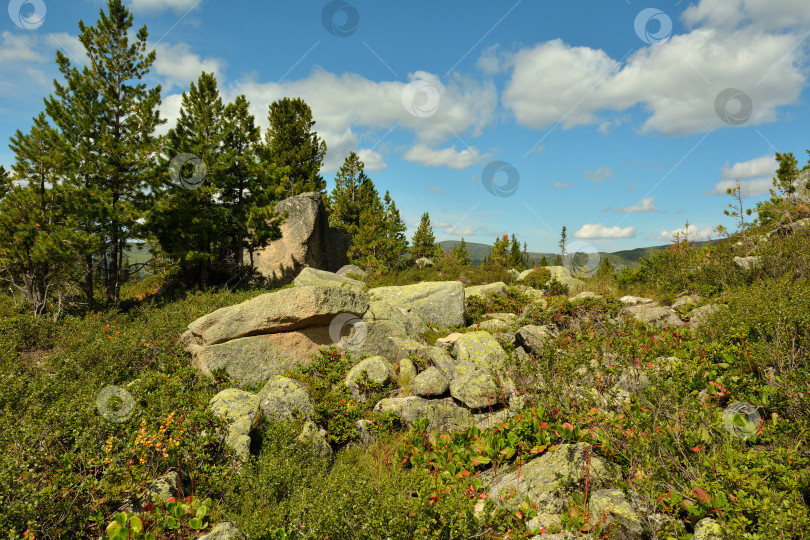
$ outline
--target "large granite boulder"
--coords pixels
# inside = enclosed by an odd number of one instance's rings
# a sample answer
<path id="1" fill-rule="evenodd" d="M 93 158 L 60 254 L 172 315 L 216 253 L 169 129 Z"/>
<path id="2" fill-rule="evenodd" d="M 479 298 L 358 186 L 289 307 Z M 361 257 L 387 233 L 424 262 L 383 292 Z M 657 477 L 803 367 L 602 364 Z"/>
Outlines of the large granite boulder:
<path id="1" fill-rule="evenodd" d="M 685 325 L 673 308 L 666 306 L 660 306 L 654 304 L 639 304 L 624 307 L 621 312 L 622 315 L 630 317 L 655 327 L 661 328 L 666 327 L 681 327 Z"/>
<path id="2" fill-rule="evenodd" d="M 336 274 L 340 276 L 347 276 L 352 275 L 359 276 L 363 278 L 367 277 L 367 272 L 357 266 L 353 264 L 348 264 L 350 265 L 345 265 L 336 271 Z"/>
<path id="3" fill-rule="evenodd" d="M 309 286 L 284 289 L 259 296 L 239 304 L 219 309 L 192 322 L 181 338 L 186 351 L 192 353 L 192 364 L 205 375 L 210 377 L 217 369 L 224 369 L 229 379 L 241 388 L 256 385 L 286 371 L 299 362 L 305 365 L 311 363 L 311 356 L 323 347 L 339 343 L 344 329 L 352 326 L 342 319 L 359 320 L 370 308 L 365 293 L 346 288 Z"/>
<path id="4" fill-rule="evenodd" d="M 424 282 L 412 285 L 381 287 L 370 289 L 368 293 L 370 300 L 383 301 L 395 306 L 400 307 L 422 319 L 426 323 L 446 327 L 457 327 L 465 324 L 465 292 L 462 283 L 457 281 L 446 281 L 444 282 Z"/>
<path id="5" fill-rule="evenodd" d="M 446 393 L 449 389 L 449 384 L 447 379 L 438 368 L 434 366 L 430 366 L 421 373 L 416 376 L 412 381 L 410 385 L 411 392 L 415 395 L 428 398 L 440 396 Z"/>
<path id="6" fill-rule="evenodd" d="M 282 235 L 281 239 L 271 242 L 264 248 L 254 252 L 252 263 L 256 270 L 276 285 L 288 284 L 305 267 L 335 271 L 348 262 L 346 255 L 351 243 L 351 237 L 344 231 L 330 228 L 322 196 L 319 192 L 310 192 L 279 201 L 275 206 L 275 212 L 280 215 L 287 214 L 286 218 L 280 227 Z"/>
<path id="7" fill-rule="evenodd" d="M 369 381 L 381 384 L 386 384 L 392 381 L 395 376 L 395 371 L 391 363 L 382 356 L 373 356 L 363 360 L 350 369 L 345 378 L 345 384 L 354 398 L 358 401 L 365 402 L 366 398 L 358 384 L 359 380 L 365 375 Z"/>
<path id="8" fill-rule="evenodd" d="M 536 356 L 536 357 L 541 355 L 545 346 L 546 342 L 554 337 L 553 332 L 546 326 L 528 325 L 519 329 L 515 335 L 515 344 L 523 348 L 527 352 Z"/>
<path id="9" fill-rule="evenodd" d="M 198 538 L 198 540 L 248 540 L 248 536 L 244 534 L 234 522 L 221 522 L 214 527 L 210 532 Z"/>
<path id="10" fill-rule="evenodd" d="M 458 364 L 469 363 L 479 368 L 499 372 L 503 370 L 508 359 L 508 356 L 497 341 L 489 332 L 480 331 L 478 332 L 469 332 L 460 336 L 456 342 L 454 348 L 456 359 Z"/>
<path id="11" fill-rule="evenodd" d="M 350 345 L 345 348 L 356 354 L 380 355 L 392 361 L 397 361 L 405 356 L 413 349 L 424 346 L 420 336 L 427 331 L 427 326 L 417 315 L 401 307 L 393 305 L 385 301 L 374 300 L 369 303 L 369 308 L 363 316 L 361 322 L 353 328 L 347 340 Z"/>
<path id="12" fill-rule="evenodd" d="M 650 536 L 643 525 L 641 516 L 627 500 L 623 493 L 616 489 L 604 489 L 593 492 L 588 502 L 588 509 L 592 523 L 602 522 L 618 538 L 626 540 L 646 540 Z"/>

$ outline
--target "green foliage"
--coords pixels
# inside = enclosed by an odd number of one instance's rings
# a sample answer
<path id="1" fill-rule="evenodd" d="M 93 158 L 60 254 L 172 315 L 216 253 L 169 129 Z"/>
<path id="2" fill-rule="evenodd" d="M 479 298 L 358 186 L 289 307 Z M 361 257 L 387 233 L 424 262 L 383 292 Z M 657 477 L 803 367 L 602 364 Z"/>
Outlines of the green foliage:
<path id="1" fill-rule="evenodd" d="M 544 289 L 546 287 L 546 283 L 551 279 L 551 273 L 546 267 L 534 268 L 536 269 L 521 280 L 521 284 L 540 290 Z"/>
<path id="2" fill-rule="evenodd" d="M 496 238 L 490 255 L 489 262 L 498 266 L 506 267 L 509 261 L 508 258 L 510 243 L 508 235 L 504 235 L 500 238 Z"/>
<path id="3" fill-rule="evenodd" d="M 418 227 L 411 241 L 410 258 L 412 261 L 420 258 L 434 258 L 437 253 L 437 248 L 432 226 L 431 226 L 429 214 L 426 211 L 422 216 Z"/>
<path id="4" fill-rule="evenodd" d="M 513 313 L 517 315 L 521 314 L 525 307 L 533 303 L 534 299 L 513 287 L 508 287 L 503 295 L 492 293 L 482 296 L 475 296 L 466 298 L 466 308 L 465 308 L 468 324 L 475 324 L 481 321 L 485 313 Z"/>
<path id="5" fill-rule="evenodd" d="M 568 295 L 569 291 L 569 287 L 565 284 L 558 281 L 554 275 L 545 286 L 546 290 L 546 294 L 550 296 L 563 296 Z"/>
<path id="6" fill-rule="evenodd" d="M 312 118 L 312 111 L 303 99 L 285 97 L 270 104 L 268 116 L 269 126 L 266 136 L 266 143 L 260 153 L 266 164 L 273 183 L 276 198 L 281 199 L 312 191 L 324 192 L 326 184 L 319 172 L 326 152 L 326 144 L 313 129 L 315 122 Z"/>
<path id="7" fill-rule="evenodd" d="M 213 501 L 209 498 L 202 502 L 190 496 L 178 503 L 175 497 L 171 497 L 168 501 L 157 504 L 150 503 L 144 506 L 144 513 L 122 512 L 116 513 L 105 529 L 103 540 L 155 540 L 164 534 L 193 533 L 199 531 L 204 531 L 209 525 L 208 514 L 213 505 Z"/>
<path id="8" fill-rule="evenodd" d="M 472 262 L 467 249 L 467 245 L 463 237 L 462 237 L 459 243 L 453 246 L 451 256 L 458 265 L 465 266 L 470 266 Z"/>
<path id="9" fill-rule="evenodd" d="M 521 271 L 525 269 L 524 257 L 521 251 L 520 244 L 514 234 L 512 234 L 510 247 L 507 265 L 511 268 Z"/>

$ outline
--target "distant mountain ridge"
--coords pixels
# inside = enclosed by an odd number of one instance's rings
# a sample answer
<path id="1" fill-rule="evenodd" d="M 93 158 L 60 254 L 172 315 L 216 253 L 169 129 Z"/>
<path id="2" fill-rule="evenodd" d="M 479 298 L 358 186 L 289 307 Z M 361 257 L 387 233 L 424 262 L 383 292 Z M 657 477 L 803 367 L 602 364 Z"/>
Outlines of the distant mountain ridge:
<path id="1" fill-rule="evenodd" d="M 647 256 L 656 251 L 667 249 L 671 244 L 638 248 L 628 250 L 622 250 L 614 252 L 599 252 L 600 258 L 607 257 L 616 269 L 636 266 L 641 258 Z M 492 246 L 480 243 L 466 242 L 467 250 L 470 257 L 474 265 L 479 265 L 491 254 Z M 556 253 L 528 252 L 531 264 L 538 263 L 544 255 L 550 264 L 558 254 Z M 460 241 L 448 240 L 439 242 L 440 247 L 446 252 L 450 252 Z M 693 244 L 699 246 L 707 242 L 694 242 Z"/>

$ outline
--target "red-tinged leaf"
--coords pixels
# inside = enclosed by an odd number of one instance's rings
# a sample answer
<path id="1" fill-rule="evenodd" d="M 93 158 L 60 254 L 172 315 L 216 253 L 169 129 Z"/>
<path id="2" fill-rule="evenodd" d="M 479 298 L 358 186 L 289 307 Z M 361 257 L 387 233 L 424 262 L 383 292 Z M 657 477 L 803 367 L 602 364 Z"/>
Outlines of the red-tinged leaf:
<path id="1" fill-rule="evenodd" d="M 700 487 L 696 487 L 695 492 L 698 498 L 705 503 L 709 503 L 711 500 L 711 498 L 707 492 Z"/>

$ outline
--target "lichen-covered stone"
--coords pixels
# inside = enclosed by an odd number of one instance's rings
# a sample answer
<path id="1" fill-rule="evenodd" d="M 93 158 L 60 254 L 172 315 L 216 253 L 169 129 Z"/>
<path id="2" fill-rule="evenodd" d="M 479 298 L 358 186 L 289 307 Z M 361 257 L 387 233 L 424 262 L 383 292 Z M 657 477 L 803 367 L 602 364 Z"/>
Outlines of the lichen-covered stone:
<path id="1" fill-rule="evenodd" d="M 304 423 L 301 433 L 298 437 L 298 441 L 312 446 L 316 453 L 322 457 L 328 457 L 332 455 L 333 451 L 324 434 L 314 422 L 308 421 Z"/>
<path id="2" fill-rule="evenodd" d="M 421 343 L 420 335 L 427 331 L 427 326 L 420 318 L 404 309 L 383 301 L 371 301 L 368 309 L 362 318 L 362 323 L 357 325 L 353 330 L 349 341 L 352 345 L 349 350 L 355 354 L 381 355 L 394 361 L 401 356 L 403 351 L 402 344 L 416 342 Z M 403 341 L 396 341 L 398 337 Z"/>
<path id="3" fill-rule="evenodd" d="M 425 370 L 414 378 L 411 383 L 411 392 L 415 395 L 425 397 L 436 397 L 445 394 L 449 389 L 449 382 L 439 369 L 434 366 L 430 366 Z"/>
<path id="4" fill-rule="evenodd" d="M 307 391 L 295 380 L 282 376 L 275 376 L 266 383 L 259 394 L 261 410 L 270 418 L 276 421 L 283 421 L 298 417 L 309 418 L 314 414 L 314 407 L 313 402 Z"/>
<path id="5" fill-rule="evenodd" d="M 650 304 L 655 302 L 652 299 L 648 298 L 626 295 L 619 299 L 621 303 L 625 305 L 632 306 L 642 304 Z"/>
<path id="6" fill-rule="evenodd" d="M 229 388 L 220 392 L 212 398 L 208 406 L 218 417 L 225 418 L 227 425 L 227 432 L 225 436 L 225 443 L 234 450 L 241 460 L 249 458 L 250 440 L 249 433 L 254 419 L 259 409 L 259 395 L 237 389 Z"/>
<path id="7" fill-rule="evenodd" d="M 211 531 L 198 539 L 199 540 L 248 540 L 248 536 L 243 533 L 235 523 L 231 522 L 221 522 L 214 527 Z"/>
<path id="8" fill-rule="evenodd" d="M 552 278 L 556 278 L 558 282 L 559 280 L 572 277 L 568 269 L 563 266 L 547 266 L 546 268 L 550 273 Z"/>
<path id="9" fill-rule="evenodd" d="M 605 489 L 592 492 L 588 505 L 592 524 L 601 520 L 606 526 L 610 526 L 612 531 L 620 538 L 628 540 L 645 540 L 648 536 L 642 524 L 642 519 L 627 500 L 622 492 L 616 489 Z"/>
<path id="10" fill-rule="evenodd" d="M 312 326 L 328 325 L 337 314 L 348 313 L 361 315 L 369 309 L 368 298 L 362 292 L 340 287 L 293 287 L 261 295 L 236 305 L 222 308 L 195 320 L 188 327 L 197 345 L 204 346 L 220 343 L 242 337 L 281 332 L 287 332 Z"/>
<path id="11" fill-rule="evenodd" d="M 479 297 L 483 297 L 490 294 L 505 295 L 507 285 L 502 282 L 495 282 L 489 284 L 466 287 L 465 290 L 465 294 L 466 298 Z"/>
<path id="12" fill-rule="evenodd" d="M 537 356 L 541 355 L 546 343 L 553 338 L 553 332 L 546 326 L 528 325 L 519 329 L 515 335 L 515 344 L 523 348 L 526 352 Z"/>
<path id="13" fill-rule="evenodd" d="M 495 332 L 503 330 L 509 327 L 509 323 L 505 322 L 504 320 L 498 319 L 488 319 L 472 325 L 468 328 L 475 329 L 486 330 L 491 332 Z"/>
<path id="14" fill-rule="evenodd" d="M 352 264 L 341 266 L 341 268 L 336 272 L 337 275 L 342 276 L 354 275 L 361 276 L 364 278 L 367 276 L 367 272 L 363 270 L 359 267 Z"/>
<path id="15" fill-rule="evenodd" d="M 693 309 L 690 313 L 690 319 L 689 326 L 694 329 L 699 327 L 704 324 L 709 317 L 716 312 L 727 308 L 727 306 L 719 304 L 706 304 L 706 305 Z"/>
<path id="16" fill-rule="evenodd" d="M 691 540 L 721 540 L 723 537 L 722 527 L 712 518 L 704 518 L 695 525 L 694 533 Z"/>
<path id="17" fill-rule="evenodd" d="M 398 414 L 403 422 L 408 426 L 420 418 L 427 418 L 429 422 L 428 427 L 442 432 L 464 431 L 475 423 L 470 411 L 455 404 L 452 398 L 438 399 L 429 400 L 418 396 L 408 396 L 410 397 L 390 398 L 384 399 L 377 403 L 374 410 L 381 413 L 392 412 Z"/>
<path id="18" fill-rule="evenodd" d="M 621 312 L 622 315 L 628 316 L 645 323 L 658 328 L 669 327 L 680 327 L 685 325 L 671 307 L 652 305 L 639 304 L 632 306 L 624 307 Z"/>
<path id="19" fill-rule="evenodd" d="M 399 377 L 400 381 L 408 381 L 412 382 L 417 376 L 417 369 L 412 360 L 408 358 L 404 358 L 399 361 Z"/>
<path id="20" fill-rule="evenodd" d="M 353 397 L 359 401 L 366 401 L 366 397 L 358 386 L 358 383 L 364 372 L 369 380 L 382 384 L 386 384 L 392 381 L 395 375 L 394 369 L 390 362 L 385 358 L 381 356 L 374 356 L 365 359 L 356 364 L 347 374 L 345 380 L 346 385 Z"/>
<path id="21" fill-rule="evenodd" d="M 497 406 L 502 400 L 501 396 L 503 392 L 493 375 L 487 371 L 480 369 L 472 369 L 461 374 L 450 382 L 450 392 L 453 397 L 458 400 L 471 409 L 480 409 Z"/>
<path id="22" fill-rule="evenodd" d="M 488 332 L 478 331 L 480 332 L 471 332 L 464 334 L 456 341 L 454 349 L 456 354 L 457 362 L 460 364 L 469 363 L 482 369 L 496 371 L 502 371 L 508 359 L 507 355 L 492 335 Z"/>
<path id="23" fill-rule="evenodd" d="M 363 282 L 341 275 L 334 273 L 316 269 L 309 267 L 305 267 L 298 275 L 293 282 L 296 287 L 315 286 L 338 287 L 347 288 L 359 291 L 362 291 L 365 286 Z"/>
<path id="24" fill-rule="evenodd" d="M 457 281 L 447 281 L 443 282 L 426 282 L 403 286 L 380 287 L 368 290 L 369 297 L 373 300 L 384 301 L 404 309 L 416 315 L 426 323 L 446 327 L 456 327 L 464 325 L 465 319 L 465 294 L 463 285 Z"/>
<path id="25" fill-rule="evenodd" d="M 558 514 L 562 512 L 571 494 L 572 487 L 584 481 L 586 469 L 585 452 L 590 454 L 589 489 L 601 489 L 608 486 L 610 480 L 604 462 L 592 452 L 591 446 L 585 443 L 559 445 L 554 452 L 547 452 L 517 468 L 513 466 L 509 473 L 499 473 L 490 486 L 489 497 L 497 504 L 510 508 L 516 507 L 528 496 L 530 501 L 537 506 L 538 513 Z"/>

